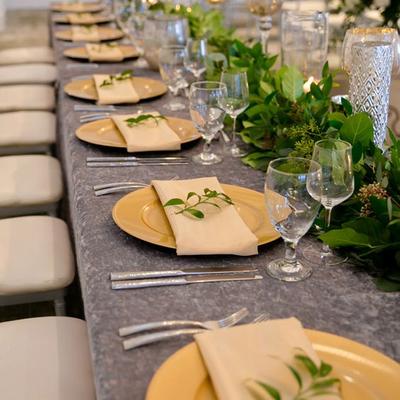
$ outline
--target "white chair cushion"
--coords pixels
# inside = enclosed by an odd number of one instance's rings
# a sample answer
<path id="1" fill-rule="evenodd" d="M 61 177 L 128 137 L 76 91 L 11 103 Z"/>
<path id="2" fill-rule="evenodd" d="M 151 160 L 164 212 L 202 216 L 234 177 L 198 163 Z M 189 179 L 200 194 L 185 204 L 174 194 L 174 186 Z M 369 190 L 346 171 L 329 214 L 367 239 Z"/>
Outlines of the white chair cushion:
<path id="1" fill-rule="evenodd" d="M 45 111 L 19 111 L 17 112 L 4 113 L 0 114 L 0 146 L 15 146 L 38 145 L 42 144 L 46 145 L 55 143 L 56 131 L 56 119 L 53 113 Z"/>
<path id="2" fill-rule="evenodd" d="M 52 83 L 56 81 L 57 77 L 57 69 L 54 65 L 46 64 L 29 64 L 25 65 L 0 66 L 0 85 L 9 84 L 18 84 L 41 83 Z"/>
<path id="3" fill-rule="evenodd" d="M 12 85 L 8 86 L 0 86 L 0 112 L 23 110 L 53 110 L 55 107 L 55 92 L 54 88 L 48 85 Z"/>
<path id="4" fill-rule="evenodd" d="M 71 283 L 74 277 L 74 260 L 67 225 L 60 219 L 47 216 L 25 216 L 27 217 L 10 218 L 0 220 L 0 295 L 15 295 L 48 291 L 65 288 Z"/>
<path id="5" fill-rule="evenodd" d="M 95 400 L 95 394 L 87 333 L 86 323 L 79 319 L 67 317 L 40 317 L 0 323 L 0 376 L 1 398 L 9 400 Z"/>
<path id="6" fill-rule="evenodd" d="M 16 48 L 1 50 L 0 53 L 0 65 L 16 64 L 33 63 L 54 63 L 54 53 L 52 49 L 48 47 L 23 47 L 21 48 Z"/>
<path id="7" fill-rule="evenodd" d="M 62 193 L 62 178 L 60 165 L 57 159 L 44 155 L 20 155 L 16 156 L 8 156 L 0 157 L 0 207 L 15 207 L 31 205 L 48 204 L 56 203 L 61 199 Z"/>

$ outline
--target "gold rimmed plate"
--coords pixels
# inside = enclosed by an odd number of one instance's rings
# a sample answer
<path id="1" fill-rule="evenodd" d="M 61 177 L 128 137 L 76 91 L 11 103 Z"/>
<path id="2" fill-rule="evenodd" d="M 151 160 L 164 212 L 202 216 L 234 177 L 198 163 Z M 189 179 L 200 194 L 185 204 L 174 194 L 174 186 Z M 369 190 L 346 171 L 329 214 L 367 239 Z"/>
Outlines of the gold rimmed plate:
<path id="1" fill-rule="evenodd" d="M 114 123 L 111 118 L 104 119 L 87 123 L 78 128 L 75 133 L 78 138 L 83 141 L 94 144 L 109 147 L 126 148 L 127 146 L 122 134 L 120 132 Z M 173 117 L 166 117 L 169 127 L 180 137 L 182 144 L 184 144 L 199 139 L 201 136 L 194 126 L 192 121 Z"/>
<path id="2" fill-rule="evenodd" d="M 89 57 L 87 51 L 85 47 L 76 47 L 67 49 L 62 53 L 66 56 L 75 59 L 88 60 L 89 62 Z M 135 58 L 139 57 L 139 53 L 133 46 L 125 45 L 117 45 L 121 51 L 124 57 L 124 59 Z M 115 60 L 105 60 L 97 61 L 96 59 L 96 63 L 103 62 L 115 62 Z"/>
<path id="3" fill-rule="evenodd" d="M 108 15 L 96 14 L 92 14 L 90 20 L 85 20 L 77 22 L 71 22 L 68 17 L 69 16 L 63 15 L 57 15 L 53 17 L 53 22 L 62 24 L 79 25 L 90 25 L 97 24 L 106 23 L 110 22 L 114 20 L 112 16 Z"/>
<path id="4" fill-rule="evenodd" d="M 141 100 L 147 99 L 163 95 L 167 92 L 167 86 L 161 81 L 143 77 L 132 77 L 132 82 L 136 92 Z M 64 86 L 64 90 L 68 95 L 82 99 L 97 101 L 98 97 L 96 87 L 93 79 L 83 79 L 79 80 L 72 80 Z"/>
<path id="5" fill-rule="evenodd" d="M 400 365 L 384 355 L 366 346 L 343 337 L 319 331 L 306 329 L 305 331 L 321 359 L 333 366 L 335 375 L 339 377 L 342 384 L 343 400 L 389 400 L 400 399 Z M 176 352 L 164 362 L 152 378 L 146 394 L 146 400 L 217 400 L 211 381 L 196 343 L 191 343 Z"/>
<path id="6" fill-rule="evenodd" d="M 113 219 L 117 226 L 130 235 L 153 244 L 170 248 L 176 248 L 175 238 L 163 208 L 155 191 L 151 186 L 128 194 L 120 199 L 115 205 L 112 212 Z M 223 184 L 222 187 L 225 193 L 231 197 L 239 214 L 243 220 L 258 239 L 258 244 L 261 245 L 274 241 L 280 237 L 271 224 L 265 209 L 263 194 L 246 188 L 232 185 Z"/>
<path id="7" fill-rule="evenodd" d="M 57 2 L 50 4 L 51 11 L 62 12 L 78 13 L 91 12 L 98 12 L 102 11 L 105 7 L 102 2 L 94 3 L 82 3 L 78 2 L 74 3 L 62 2 Z"/>
<path id="8" fill-rule="evenodd" d="M 99 39 L 97 40 L 90 40 L 88 41 L 95 42 L 113 40 L 121 39 L 124 35 L 124 34 L 121 30 L 113 28 L 103 27 L 97 27 L 98 31 Z M 73 37 L 72 30 L 70 29 L 66 29 L 64 30 L 60 30 L 55 33 L 55 37 L 58 39 L 68 41 L 73 41 Z"/>

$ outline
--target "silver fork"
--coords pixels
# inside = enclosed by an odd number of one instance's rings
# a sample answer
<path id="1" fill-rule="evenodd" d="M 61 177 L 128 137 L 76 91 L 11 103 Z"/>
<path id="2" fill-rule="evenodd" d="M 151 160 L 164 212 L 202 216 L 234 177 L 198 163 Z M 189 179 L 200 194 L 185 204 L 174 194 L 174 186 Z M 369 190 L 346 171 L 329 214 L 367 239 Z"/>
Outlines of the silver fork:
<path id="1" fill-rule="evenodd" d="M 80 116 L 79 119 L 81 123 L 90 122 L 98 120 L 104 119 L 110 116 L 111 114 L 107 112 L 103 112 L 105 113 L 101 113 L 85 114 Z"/>
<path id="2" fill-rule="evenodd" d="M 114 182 L 102 184 L 94 185 L 93 187 L 94 191 L 103 189 L 116 187 L 124 185 L 140 185 L 147 186 L 151 185 L 145 182 L 137 181 L 125 181 L 123 182 Z M 179 178 L 178 174 L 174 176 L 165 180 L 175 180 L 179 179 Z"/>
<path id="3" fill-rule="evenodd" d="M 211 330 L 229 326 L 238 322 L 249 314 L 247 308 L 243 308 L 238 311 L 226 317 L 219 320 L 214 320 L 199 322 L 201 321 L 185 320 L 174 320 L 153 322 L 141 324 L 132 325 L 120 328 L 119 333 L 120 336 L 125 336 L 134 334 L 149 330 L 161 328 L 167 328 L 183 326 L 191 326 L 199 328 Z"/>
<path id="4" fill-rule="evenodd" d="M 95 196 L 100 196 L 121 192 L 138 188 L 144 188 L 150 186 L 147 184 L 141 184 L 143 185 L 135 184 L 137 185 L 127 184 L 129 185 L 124 185 L 111 187 L 97 190 L 95 190 Z"/>
<path id="5" fill-rule="evenodd" d="M 97 105 L 79 104 L 75 104 L 74 107 L 74 111 L 79 112 L 99 112 L 116 111 L 116 108 L 112 105 Z"/>

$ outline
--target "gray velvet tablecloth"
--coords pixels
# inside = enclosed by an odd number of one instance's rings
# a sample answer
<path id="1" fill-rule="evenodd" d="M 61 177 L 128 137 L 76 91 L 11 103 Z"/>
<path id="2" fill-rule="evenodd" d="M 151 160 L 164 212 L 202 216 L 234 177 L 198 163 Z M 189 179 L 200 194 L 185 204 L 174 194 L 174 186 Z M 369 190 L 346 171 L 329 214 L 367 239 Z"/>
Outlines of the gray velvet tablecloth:
<path id="1" fill-rule="evenodd" d="M 77 62 L 65 58 L 61 52 L 72 44 L 53 39 L 60 76 L 58 107 L 60 156 L 63 163 L 76 250 L 78 269 L 90 342 L 98 400 L 142 400 L 152 376 L 165 359 L 192 339 L 184 338 L 156 344 L 126 352 L 117 333 L 118 328 L 125 325 L 167 319 L 195 319 L 199 320 L 220 318 L 244 306 L 248 307 L 252 317 L 265 311 L 273 318 L 296 316 L 307 327 L 348 337 L 381 351 L 400 361 L 400 293 L 387 294 L 377 291 L 370 276 L 350 265 L 314 267 L 314 273 L 308 280 L 298 283 L 285 283 L 269 278 L 264 271 L 265 264 L 283 253 L 282 241 L 260 247 L 259 256 L 242 258 L 230 256 L 194 257 L 177 257 L 173 251 L 147 243 L 126 234 L 115 225 L 111 216 L 112 207 L 123 194 L 95 197 L 92 188 L 95 184 L 132 179 L 148 181 L 153 178 L 166 179 L 176 175 L 185 178 L 217 175 L 220 181 L 263 191 L 263 174 L 243 165 L 240 160 L 225 157 L 224 163 L 213 166 L 183 166 L 88 169 L 84 163 L 87 156 L 122 155 L 126 152 L 83 143 L 73 135 L 79 124 L 79 113 L 73 111 L 73 105 L 86 103 L 63 94 L 63 85 L 75 76 L 99 72 L 118 72 L 132 66 L 132 62 L 104 65 L 94 71 L 70 66 Z M 218 283 L 124 291 L 111 291 L 109 276 L 110 271 L 165 269 L 180 268 L 190 266 L 219 266 L 231 264 L 251 265 L 259 267 L 264 279 L 259 281 Z M 162 107 L 170 98 L 166 96 L 140 104 L 143 108 L 163 111 Z M 190 155 L 200 151 L 201 143 L 185 147 L 181 154 Z M 159 78 L 158 74 L 137 68 L 135 75 Z M 138 106 L 118 107 L 123 112 L 134 111 Z M 307 237 L 301 245 L 318 244 Z M 189 117 L 186 112 L 177 115 Z"/>

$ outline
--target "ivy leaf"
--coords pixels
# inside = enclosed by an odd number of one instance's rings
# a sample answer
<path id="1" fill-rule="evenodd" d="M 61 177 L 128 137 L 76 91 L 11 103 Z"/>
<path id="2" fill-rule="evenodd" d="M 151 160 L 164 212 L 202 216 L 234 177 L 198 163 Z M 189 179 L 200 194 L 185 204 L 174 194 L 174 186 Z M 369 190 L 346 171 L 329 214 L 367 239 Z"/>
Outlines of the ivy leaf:
<path id="1" fill-rule="evenodd" d="M 371 119 L 367 113 L 362 112 L 351 116 L 346 119 L 343 124 L 340 130 L 340 138 L 352 144 L 359 142 L 366 148 L 373 139 L 373 124 Z"/>
<path id="2" fill-rule="evenodd" d="M 281 400 L 281 396 L 278 390 L 271 386 L 263 382 L 257 381 L 258 384 L 274 399 L 272 400 Z"/>
<path id="3" fill-rule="evenodd" d="M 341 103 L 346 114 L 350 116 L 353 112 L 353 109 L 351 104 L 345 97 L 341 97 Z"/>
<path id="4" fill-rule="evenodd" d="M 300 389 L 302 388 L 303 384 L 301 376 L 297 370 L 295 368 L 288 364 L 286 364 L 288 368 L 297 382 L 298 385 Z"/>
<path id="5" fill-rule="evenodd" d="M 321 364 L 319 370 L 319 375 L 322 377 L 324 377 L 331 373 L 332 369 L 332 366 L 328 364 L 323 361 L 321 361 Z"/>
<path id="6" fill-rule="evenodd" d="M 328 378 L 330 379 L 321 380 L 317 381 L 310 386 L 310 390 L 319 390 L 328 388 L 340 382 L 341 381 L 337 378 Z"/>
<path id="7" fill-rule="evenodd" d="M 295 356 L 295 359 L 301 362 L 307 369 L 312 377 L 315 377 L 318 373 L 319 372 L 318 368 L 311 358 L 308 358 L 310 357 L 303 355 L 299 354 Z"/>
<path id="8" fill-rule="evenodd" d="M 169 200 L 163 205 L 163 207 L 179 205 L 183 205 L 185 204 L 183 200 L 178 198 L 174 198 Z"/>
<path id="9" fill-rule="evenodd" d="M 192 208 L 188 208 L 184 211 L 199 219 L 203 219 L 204 217 L 204 213 L 201 211 L 197 209 Z"/>

